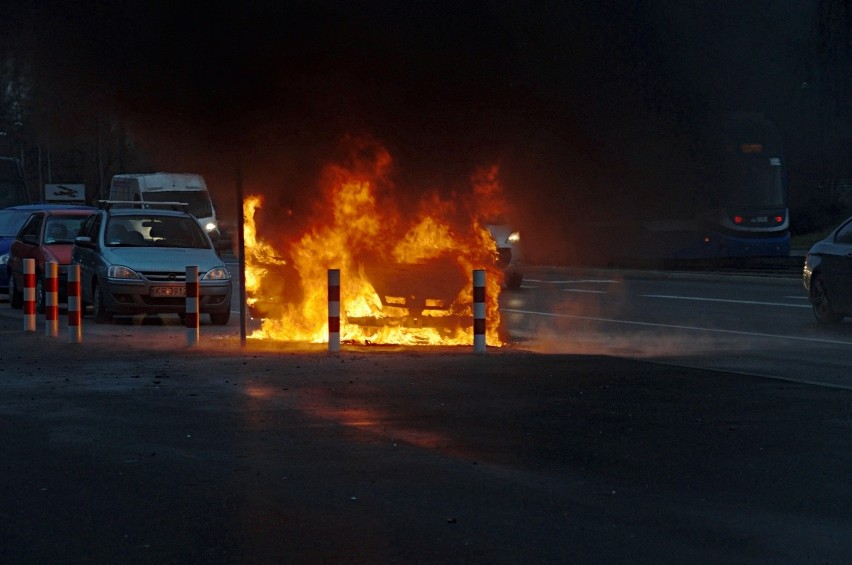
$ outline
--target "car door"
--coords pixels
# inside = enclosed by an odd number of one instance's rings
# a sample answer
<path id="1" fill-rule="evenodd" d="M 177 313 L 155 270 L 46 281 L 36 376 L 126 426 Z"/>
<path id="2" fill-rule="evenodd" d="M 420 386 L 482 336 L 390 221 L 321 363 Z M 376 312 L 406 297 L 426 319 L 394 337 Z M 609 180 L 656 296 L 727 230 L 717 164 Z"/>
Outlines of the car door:
<path id="1" fill-rule="evenodd" d="M 36 273 L 41 273 L 44 265 L 39 265 L 38 258 L 38 249 L 40 236 L 44 222 L 44 213 L 33 213 L 20 229 L 10 250 L 9 267 L 12 274 L 16 277 L 15 281 L 19 288 L 23 288 L 23 263 L 24 259 L 32 259 L 36 260 Z"/>
<path id="2" fill-rule="evenodd" d="M 83 242 L 76 239 L 72 253 L 72 263 L 80 265 L 81 291 L 81 300 L 86 303 L 91 303 L 92 299 L 91 294 L 92 284 L 96 269 L 97 253 L 100 244 L 99 237 L 100 228 L 103 220 L 100 212 L 89 217 L 84 223 L 77 237 L 89 238 L 88 242 Z"/>
<path id="3" fill-rule="evenodd" d="M 836 233 L 832 247 L 833 252 L 830 257 L 823 258 L 826 263 L 825 268 L 828 291 L 836 310 L 843 312 L 852 312 L 852 221 L 849 221 L 839 229 Z"/>

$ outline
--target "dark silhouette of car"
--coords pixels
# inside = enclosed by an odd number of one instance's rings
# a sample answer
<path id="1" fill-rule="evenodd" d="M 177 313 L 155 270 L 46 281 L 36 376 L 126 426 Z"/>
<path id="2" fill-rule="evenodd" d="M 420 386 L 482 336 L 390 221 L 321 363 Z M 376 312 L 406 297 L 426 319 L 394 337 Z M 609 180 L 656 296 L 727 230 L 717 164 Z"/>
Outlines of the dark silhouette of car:
<path id="1" fill-rule="evenodd" d="M 849 218 L 832 231 L 829 235 L 811 247 L 806 257 L 803 270 L 803 283 L 813 308 L 814 315 L 819 322 L 825 324 L 838 324 L 847 316 L 852 315 L 852 218 Z"/>
<path id="2" fill-rule="evenodd" d="M 498 220 L 487 224 L 487 228 L 495 241 L 497 248 L 497 266 L 504 271 L 504 286 L 509 289 L 517 289 L 521 287 L 523 280 L 523 271 L 524 265 L 523 250 L 520 239 L 520 233 L 507 223 Z"/>

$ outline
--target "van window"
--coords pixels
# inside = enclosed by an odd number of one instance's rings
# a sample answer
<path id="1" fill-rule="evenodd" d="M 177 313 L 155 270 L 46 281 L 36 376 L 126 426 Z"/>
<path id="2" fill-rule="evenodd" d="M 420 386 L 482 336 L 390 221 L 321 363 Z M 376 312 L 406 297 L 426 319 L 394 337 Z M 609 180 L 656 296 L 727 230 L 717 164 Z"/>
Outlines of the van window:
<path id="1" fill-rule="evenodd" d="M 197 218 L 211 217 L 213 214 L 211 201 L 208 192 L 203 190 L 197 190 L 195 191 L 159 191 L 145 192 L 143 196 L 144 200 L 154 202 L 179 202 L 188 204 L 188 211 Z"/>

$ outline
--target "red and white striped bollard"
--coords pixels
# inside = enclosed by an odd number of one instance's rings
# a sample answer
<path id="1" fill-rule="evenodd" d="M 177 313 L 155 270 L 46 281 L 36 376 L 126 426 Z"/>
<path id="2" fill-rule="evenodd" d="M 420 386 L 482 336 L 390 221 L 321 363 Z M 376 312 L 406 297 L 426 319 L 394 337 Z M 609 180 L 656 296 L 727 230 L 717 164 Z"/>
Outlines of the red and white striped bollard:
<path id="1" fill-rule="evenodd" d="M 45 261 L 43 282 L 44 290 L 45 335 L 49 337 L 57 337 L 59 324 L 58 315 L 58 282 L 59 266 L 57 262 Z"/>
<path id="2" fill-rule="evenodd" d="M 24 276 L 23 297 L 23 314 L 24 331 L 36 332 L 36 313 L 35 290 L 36 275 L 35 274 L 35 260 L 30 258 L 23 260 L 23 272 Z"/>
<path id="3" fill-rule="evenodd" d="M 474 352 L 483 354 L 486 350 L 486 283 L 486 270 L 473 270 L 473 310 L 474 348 Z"/>
<path id="4" fill-rule="evenodd" d="M 328 350 L 332 352 L 340 351 L 340 269 L 328 269 Z"/>
<path id="5" fill-rule="evenodd" d="M 199 278 L 197 266 L 186 266 L 186 289 L 185 297 L 186 305 L 185 321 L 186 329 L 187 346 L 194 346 L 198 344 L 199 338 Z"/>
<path id="6" fill-rule="evenodd" d="M 67 299 L 68 327 L 69 339 L 69 343 L 82 343 L 81 308 L 80 266 L 76 264 L 68 266 Z"/>

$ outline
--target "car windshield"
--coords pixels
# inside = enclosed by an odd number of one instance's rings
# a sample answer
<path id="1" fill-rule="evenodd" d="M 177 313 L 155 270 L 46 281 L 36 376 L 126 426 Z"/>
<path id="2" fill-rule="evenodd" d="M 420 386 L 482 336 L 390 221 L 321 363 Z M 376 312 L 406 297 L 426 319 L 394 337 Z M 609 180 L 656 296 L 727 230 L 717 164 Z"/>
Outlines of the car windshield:
<path id="1" fill-rule="evenodd" d="M 0 237 L 14 237 L 18 232 L 24 223 L 32 213 L 32 210 L 16 210 L 6 209 L 4 210 L 0 210 Z"/>
<path id="2" fill-rule="evenodd" d="M 86 216 L 75 215 L 73 216 L 49 216 L 47 222 L 44 234 L 44 244 L 73 244 L 82 224 L 86 220 Z"/>
<path id="3" fill-rule="evenodd" d="M 140 215 L 114 216 L 108 222 L 106 231 L 105 244 L 111 247 L 153 247 L 210 248 L 210 243 L 195 220 L 186 216 L 158 216 L 139 214 Z"/>

